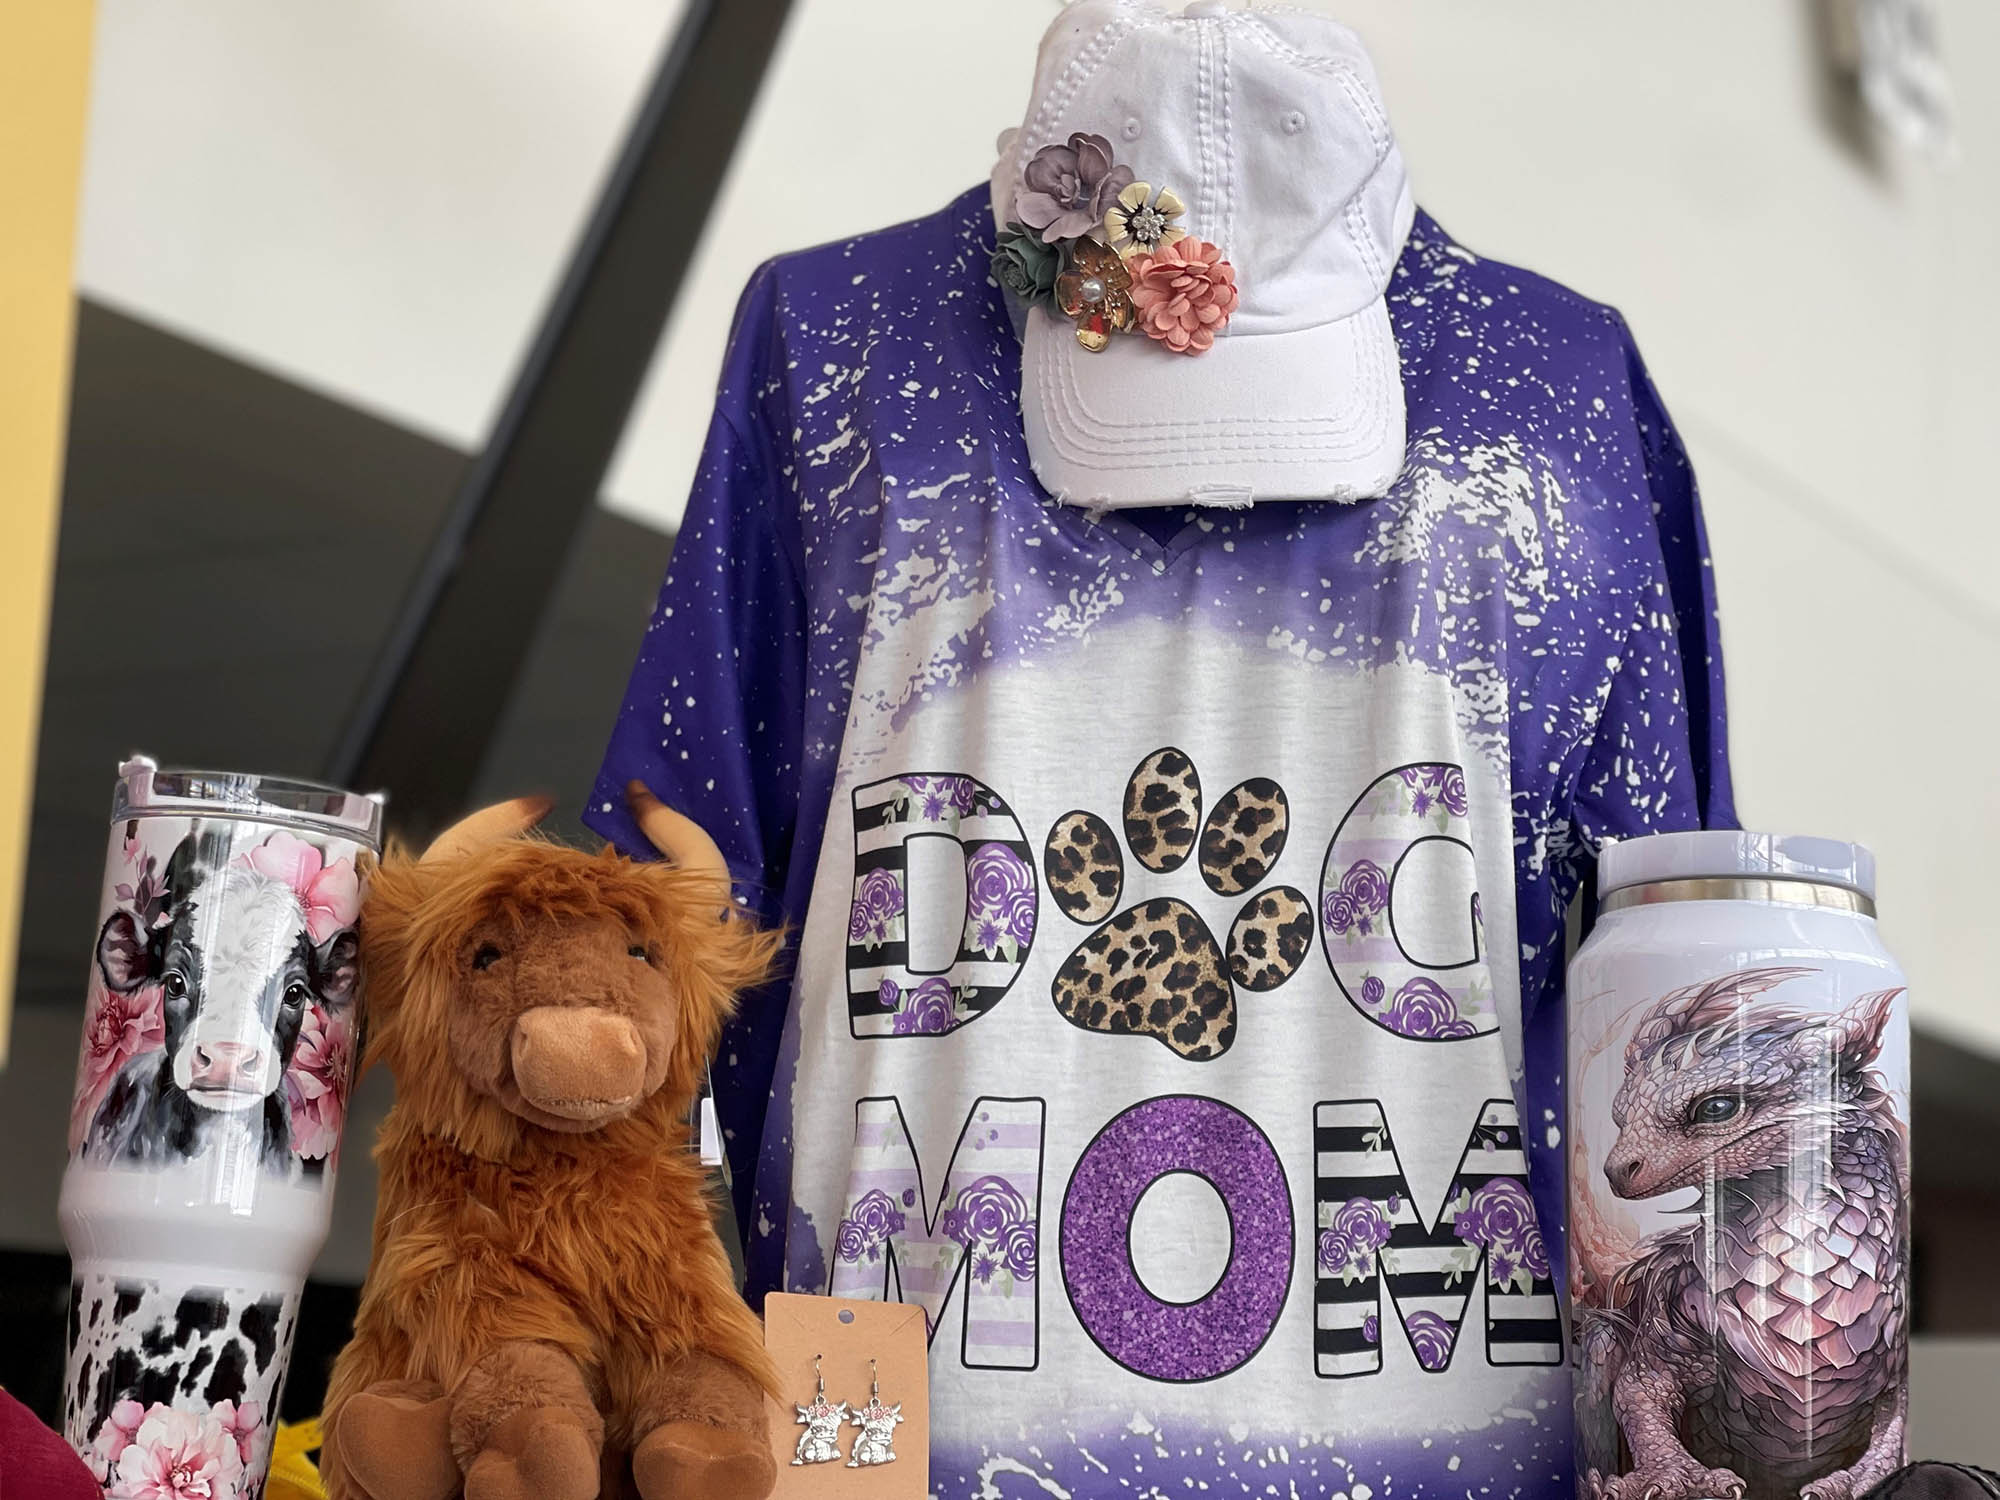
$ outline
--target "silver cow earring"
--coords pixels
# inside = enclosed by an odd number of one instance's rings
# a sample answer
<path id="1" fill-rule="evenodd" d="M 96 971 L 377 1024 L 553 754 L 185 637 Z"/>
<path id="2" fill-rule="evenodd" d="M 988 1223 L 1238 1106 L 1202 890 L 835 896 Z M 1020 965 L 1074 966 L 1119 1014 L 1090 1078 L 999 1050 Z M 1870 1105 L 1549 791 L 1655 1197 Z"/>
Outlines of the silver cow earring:
<path id="1" fill-rule="evenodd" d="M 871 1360 L 871 1397 L 867 1406 L 854 1410 L 849 1420 L 859 1429 L 847 1467 L 873 1466 L 895 1461 L 897 1455 L 893 1450 L 894 1428 L 906 1420 L 901 1414 L 901 1403 L 885 1407 L 881 1401 L 875 1361 Z"/>
<path id="2" fill-rule="evenodd" d="M 793 1467 L 837 1461 L 840 1428 L 850 1413 L 846 1403 L 830 1403 L 826 1396 L 820 1356 L 815 1355 L 817 1391 L 810 1405 L 797 1405 L 797 1423 L 805 1428 L 798 1441 Z"/>

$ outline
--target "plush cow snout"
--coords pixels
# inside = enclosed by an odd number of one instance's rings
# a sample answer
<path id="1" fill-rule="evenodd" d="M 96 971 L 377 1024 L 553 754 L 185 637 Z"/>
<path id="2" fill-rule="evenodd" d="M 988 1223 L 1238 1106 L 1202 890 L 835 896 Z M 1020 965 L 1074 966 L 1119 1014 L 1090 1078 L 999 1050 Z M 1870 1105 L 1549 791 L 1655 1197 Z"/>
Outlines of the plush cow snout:
<path id="1" fill-rule="evenodd" d="M 195 1043 L 192 1051 L 191 1082 L 194 1087 L 217 1090 L 261 1092 L 264 1051 L 259 1045 L 241 1042 L 211 1041 Z"/>
<path id="2" fill-rule="evenodd" d="M 598 1124 L 622 1115 L 640 1100 L 645 1090 L 647 1051 L 636 1025 L 627 1018 L 596 1007 L 543 1006 L 528 1010 L 516 1019 L 510 1041 L 515 1084 L 526 1101 L 546 1113 L 583 1124 Z"/>

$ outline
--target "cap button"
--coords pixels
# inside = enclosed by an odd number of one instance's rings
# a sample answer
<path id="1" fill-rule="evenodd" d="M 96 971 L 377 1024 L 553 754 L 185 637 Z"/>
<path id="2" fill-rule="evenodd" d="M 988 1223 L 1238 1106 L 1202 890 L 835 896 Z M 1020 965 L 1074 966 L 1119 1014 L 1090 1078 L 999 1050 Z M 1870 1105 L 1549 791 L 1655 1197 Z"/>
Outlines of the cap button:
<path id="1" fill-rule="evenodd" d="M 1188 19 L 1204 19 L 1221 17 L 1227 14 L 1230 8 L 1226 0 L 1192 0 L 1184 9 L 1183 16 Z"/>

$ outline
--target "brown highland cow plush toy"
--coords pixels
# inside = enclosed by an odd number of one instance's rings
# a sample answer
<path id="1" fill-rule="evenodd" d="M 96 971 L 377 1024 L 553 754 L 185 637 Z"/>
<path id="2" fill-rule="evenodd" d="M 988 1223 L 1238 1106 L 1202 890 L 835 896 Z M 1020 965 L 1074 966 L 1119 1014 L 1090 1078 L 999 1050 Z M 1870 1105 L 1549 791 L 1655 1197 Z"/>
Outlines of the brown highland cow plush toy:
<path id="1" fill-rule="evenodd" d="M 762 1393 L 775 1385 L 756 1318 L 736 1293 L 687 1119 L 733 996 L 765 975 L 779 942 L 735 912 L 721 855 L 703 831 L 634 785 L 634 812 L 667 863 L 641 863 L 522 837 L 548 810 L 545 801 L 502 804 L 459 823 L 417 860 L 392 851 L 377 875 L 360 924 L 368 979 L 369 1060 L 390 1066 L 398 1092 L 375 1151 L 381 1177 L 371 1265 L 351 1342 L 336 1361 L 327 1398 L 322 1471 L 332 1500 L 517 1500 L 577 1500 L 637 1493 L 646 1500 L 762 1500 L 776 1483 Z"/>

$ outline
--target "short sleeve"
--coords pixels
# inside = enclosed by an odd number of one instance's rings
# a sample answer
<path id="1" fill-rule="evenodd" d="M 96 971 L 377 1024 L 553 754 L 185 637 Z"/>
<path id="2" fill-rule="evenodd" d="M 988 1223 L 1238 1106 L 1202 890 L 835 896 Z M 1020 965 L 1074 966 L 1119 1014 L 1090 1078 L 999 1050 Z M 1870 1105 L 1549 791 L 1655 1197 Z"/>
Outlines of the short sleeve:
<path id="1" fill-rule="evenodd" d="M 634 858 L 654 855 L 629 812 L 624 788 L 635 779 L 711 833 L 730 865 L 739 896 L 770 926 L 796 926 L 787 898 L 800 832 L 808 637 L 796 514 L 772 458 L 770 393 L 781 384 L 767 379 L 772 316 L 768 278 L 760 276 L 746 292 L 683 524 L 583 821 Z M 761 990 L 743 997 L 724 1034 L 714 1072 L 715 1099 L 731 1170 L 739 1225 L 750 1222 L 752 1195 L 790 993 L 790 947 L 776 974 Z"/>
<path id="2" fill-rule="evenodd" d="M 635 857 L 653 854 L 627 809 L 624 788 L 634 779 L 703 826 L 723 849 L 742 894 L 766 920 L 783 920 L 782 890 L 798 817 L 808 638 L 795 523 L 786 525 L 758 394 L 763 388 L 761 348 L 768 338 L 768 297 L 759 279 L 746 291 L 707 438 L 658 602 L 646 632 L 585 818 L 587 824 Z"/>
<path id="3" fill-rule="evenodd" d="M 1625 328 L 1620 320 L 1636 432 L 1657 540 L 1657 569 L 1637 600 L 1609 659 L 1597 715 L 1570 791 L 1568 854 L 1552 870 L 1559 911 L 1567 906 L 1589 875 L 1606 840 L 1736 824 L 1726 731 L 1723 665 L 1713 572 L 1693 467 Z M 1531 1184 L 1543 1224 L 1564 1224 L 1564 1165 L 1560 1123 L 1564 1116 L 1565 980 L 1559 938 L 1524 968 L 1524 1062 L 1530 1119 Z"/>
<path id="4" fill-rule="evenodd" d="M 1593 856 L 1606 839 L 1736 824 L 1728 751 L 1724 675 L 1715 580 L 1695 476 L 1686 451 L 1621 320 L 1634 413 L 1659 546 L 1661 573 L 1652 598 L 1644 600 L 1620 645 L 1592 744 L 1576 783 L 1574 821 L 1584 849 Z"/>

